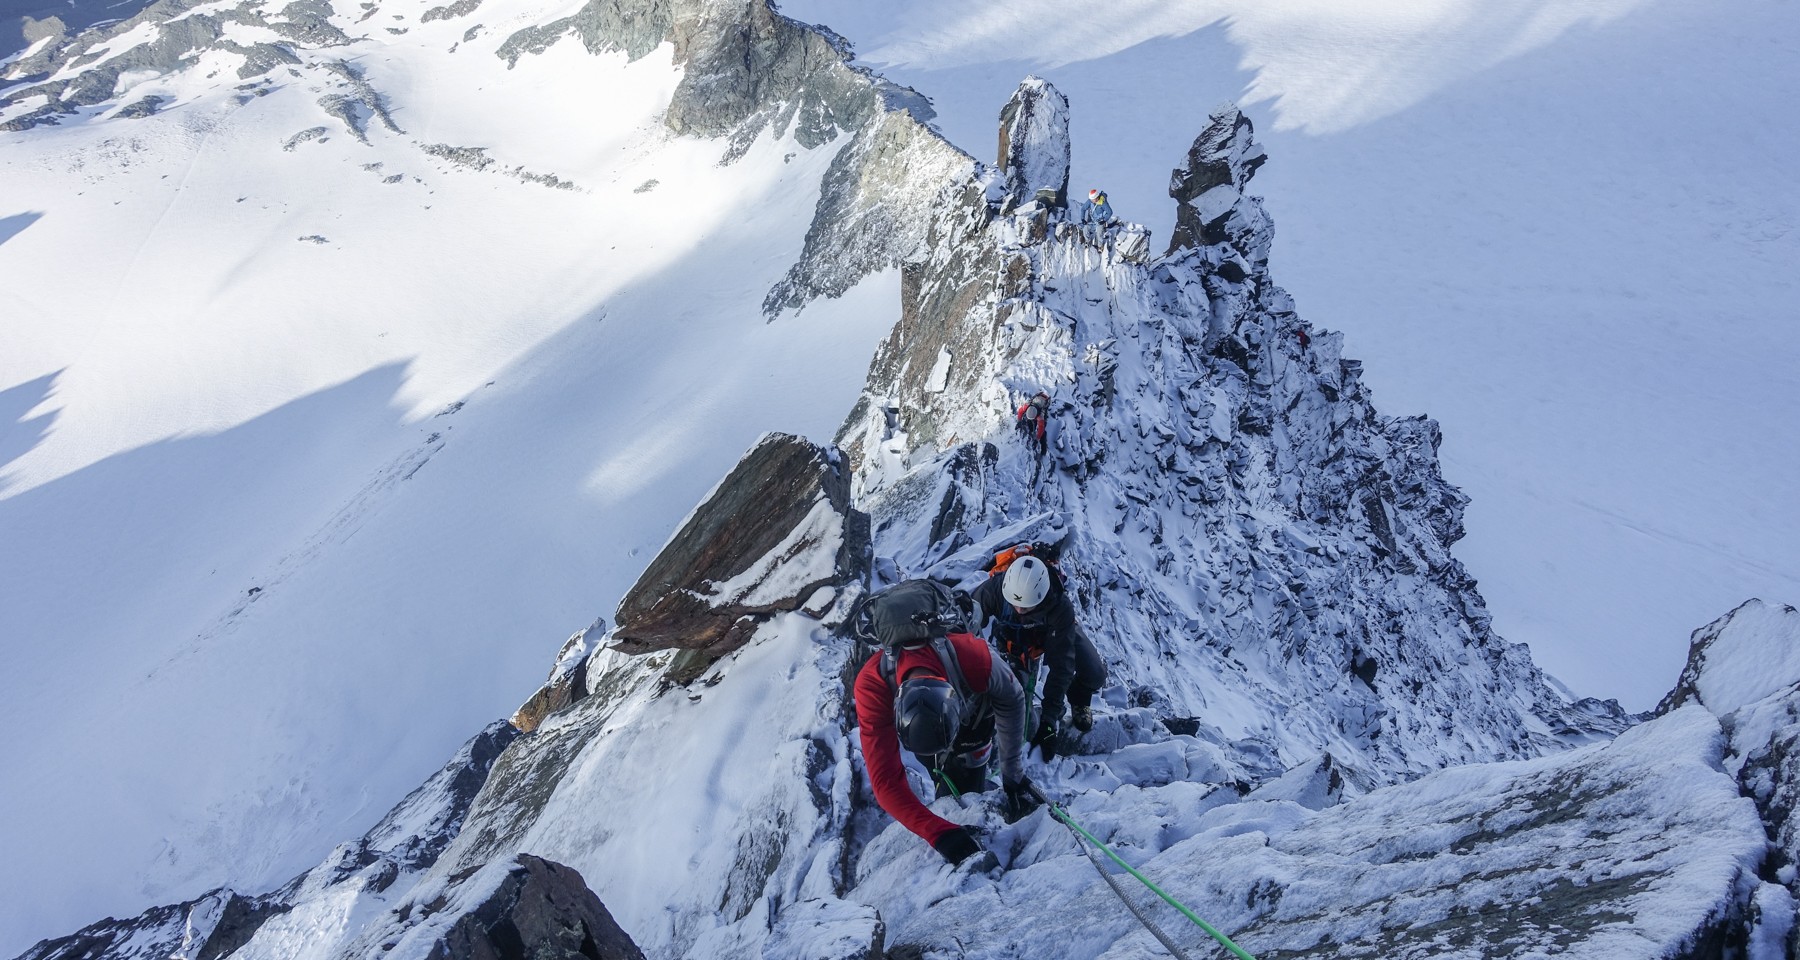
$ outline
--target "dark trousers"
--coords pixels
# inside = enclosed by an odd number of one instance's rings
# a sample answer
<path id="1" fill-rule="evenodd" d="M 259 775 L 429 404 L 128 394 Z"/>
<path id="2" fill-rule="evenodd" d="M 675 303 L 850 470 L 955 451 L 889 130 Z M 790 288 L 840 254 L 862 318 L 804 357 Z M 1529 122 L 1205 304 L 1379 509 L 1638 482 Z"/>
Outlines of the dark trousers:
<path id="1" fill-rule="evenodd" d="M 1094 695 L 1103 688 L 1108 678 L 1108 669 L 1106 663 L 1084 631 L 1078 627 L 1075 634 L 1076 650 L 1076 672 L 1068 691 L 1068 701 L 1072 707 L 1089 707 Z"/>

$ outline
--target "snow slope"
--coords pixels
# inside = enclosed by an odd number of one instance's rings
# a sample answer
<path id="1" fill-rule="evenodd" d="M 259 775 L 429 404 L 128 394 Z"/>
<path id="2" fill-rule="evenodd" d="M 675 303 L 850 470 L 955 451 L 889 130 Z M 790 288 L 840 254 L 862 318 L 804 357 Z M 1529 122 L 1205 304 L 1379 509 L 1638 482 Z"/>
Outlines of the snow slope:
<path id="1" fill-rule="evenodd" d="M 889 6 L 842 0 L 789 0 L 788 14 L 829 24 L 857 44 L 860 61 L 932 96 L 945 134 L 987 160 L 997 108 L 1025 72 L 1040 73 L 1070 97 L 1075 142 L 1071 193 L 1105 186 L 1119 215 L 1151 225 L 1159 252 L 1170 230 L 1165 194 L 1170 163 L 1220 100 L 1243 99 L 1273 157 L 1257 181 L 1277 222 L 1281 281 L 1311 321 L 1344 331 L 1386 413 L 1428 413 L 1443 423 L 1445 475 L 1473 498 L 1460 556 L 1480 580 L 1499 635 L 1531 644 L 1537 662 L 1585 695 L 1619 698 L 1630 710 L 1650 708 L 1682 665 L 1687 630 L 1751 595 L 1790 602 L 1800 594 L 1800 516 L 1792 419 L 1799 408 L 1800 190 L 1790 173 L 1800 134 L 1789 106 L 1800 94 L 1800 18 L 1792 4 L 1752 0 L 1705 6 L 1657 0 L 1376 3 L 1004 0 L 975 6 L 939 0 Z"/>
<path id="2" fill-rule="evenodd" d="M 58 126 L 0 135 L 0 286 L 8 291 L 0 350 L 0 486 L 0 702 L 14 730 L 1 792 L 0 955 L 108 912 L 122 915 L 226 881 L 254 890 L 287 879 L 338 839 L 364 829 L 476 728 L 511 711 L 540 678 L 545 651 L 618 598 L 678 520 L 750 440 L 771 427 L 829 433 L 856 392 L 871 344 L 893 322 L 893 276 L 770 325 L 760 300 L 798 255 L 830 154 L 768 135 L 735 164 L 721 167 L 722 142 L 669 136 L 660 118 L 679 77 L 666 47 L 635 63 L 567 41 L 510 69 L 492 52 L 514 29 L 558 16 L 565 4 L 492 5 L 475 18 L 422 21 L 423 3 L 388 4 L 363 39 L 238 89 L 231 59 L 140 81 L 122 101 L 157 92 L 172 101 L 146 120 L 107 119 L 108 104 Z M 363 108 L 367 145 L 320 109 L 319 97 L 355 91 L 320 62 L 349 59 L 387 96 L 397 134 Z M 490 148 L 487 170 L 425 153 L 438 143 Z M 514 166 L 574 183 L 568 191 L 507 174 Z M 314 126 L 324 135 L 282 146 Z"/>

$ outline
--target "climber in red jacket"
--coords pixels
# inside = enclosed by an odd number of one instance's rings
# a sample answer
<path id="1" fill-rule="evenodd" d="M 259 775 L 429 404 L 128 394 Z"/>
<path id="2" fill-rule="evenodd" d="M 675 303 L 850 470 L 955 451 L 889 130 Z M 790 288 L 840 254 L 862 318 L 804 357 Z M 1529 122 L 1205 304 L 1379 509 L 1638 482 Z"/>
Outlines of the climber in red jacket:
<path id="1" fill-rule="evenodd" d="M 1015 428 L 1028 445 L 1041 457 L 1047 451 L 1047 427 L 1049 396 L 1047 392 L 1039 392 L 1016 411 Z"/>
<path id="2" fill-rule="evenodd" d="M 955 865 L 983 850 L 973 831 L 933 814 L 910 787 L 900 752 L 904 746 L 932 772 L 938 796 L 984 791 L 997 732 L 1006 820 L 1016 820 L 1038 805 L 1021 765 L 1026 709 L 1023 692 L 1011 670 L 983 640 L 959 629 L 951 631 L 953 617 L 942 614 L 946 589 L 930 581 L 914 580 L 897 585 L 870 600 L 869 625 L 882 648 L 863 665 L 853 689 L 865 765 L 877 800 L 883 809 Z"/>

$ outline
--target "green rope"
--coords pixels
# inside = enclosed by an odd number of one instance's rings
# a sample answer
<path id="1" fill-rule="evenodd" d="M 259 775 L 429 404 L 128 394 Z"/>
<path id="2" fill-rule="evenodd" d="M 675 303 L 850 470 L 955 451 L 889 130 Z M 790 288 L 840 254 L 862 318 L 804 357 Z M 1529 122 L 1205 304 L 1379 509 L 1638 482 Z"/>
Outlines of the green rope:
<path id="1" fill-rule="evenodd" d="M 1061 806 L 1052 801 L 1034 784 L 1032 790 L 1058 820 L 1078 832 L 1081 836 L 1107 854 L 1111 859 L 1154 893 L 1177 910 L 1241 960 L 1256 960 L 1253 956 L 1245 951 L 1226 936 L 1200 918 L 1189 908 L 1168 894 L 1133 867 L 1108 846 L 1074 821 Z"/>
<path id="2" fill-rule="evenodd" d="M 954 799 L 960 800 L 961 793 L 947 775 L 939 768 L 934 767 L 932 771 L 950 792 Z"/>

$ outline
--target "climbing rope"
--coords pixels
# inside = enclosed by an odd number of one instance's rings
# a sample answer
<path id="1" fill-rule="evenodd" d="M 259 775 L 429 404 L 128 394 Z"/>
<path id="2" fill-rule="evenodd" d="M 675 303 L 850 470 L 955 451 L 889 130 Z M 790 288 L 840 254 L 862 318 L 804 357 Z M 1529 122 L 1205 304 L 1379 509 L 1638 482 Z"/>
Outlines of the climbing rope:
<path id="1" fill-rule="evenodd" d="M 1061 806 L 1053 801 L 1036 785 L 1032 784 L 1030 790 L 1050 811 L 1054 817 L 1070 829 L 1083 852 L 1119 898 L 1139 921 L 1179 960 L 1188 960 L 1187 955 L 1159 928 L 1141 912 L 1120 887 L 1115 878 L 1105 870 L 1098 858 L 1082 840 L 1104 852 L 1116 863 L 1156 895 L 1179 911 L 1184 916 L 1241 960 L 1256 960 L 1253 956 L 1199 917 L 1189 908 L 1168 894 L 1133 867 L 1108 846 L 1079 825 Z"/>

